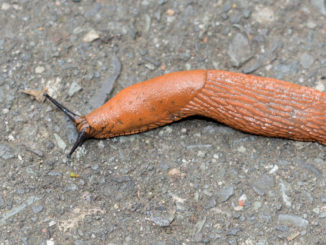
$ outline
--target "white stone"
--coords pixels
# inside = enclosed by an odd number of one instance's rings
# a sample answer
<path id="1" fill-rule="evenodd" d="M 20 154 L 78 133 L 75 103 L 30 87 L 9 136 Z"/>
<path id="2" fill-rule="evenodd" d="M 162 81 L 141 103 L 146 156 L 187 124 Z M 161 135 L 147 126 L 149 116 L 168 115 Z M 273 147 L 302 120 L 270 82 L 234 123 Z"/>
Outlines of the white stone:
<path id="1" fill-rule="evenodd" d="M 1 9 L 4 10 L 8 10 L 11 6 L 11 5 L 7 3 L 3 3 L 1 6 Z"/>
<path id="2" fill-rule="evenodd" d="M 91 30 L 84 36 L 83 41 L 86 42 L 91 42 L 98 39 L 100 36 L 98 32 L 94 30 Z"/>
<path id="3" fill-rule="evenodd" d="M 45 70 L 46 69 L 42 66 L 37 66 L 35 69 L 35 73 L 39 74 L 44 72 Z"/>

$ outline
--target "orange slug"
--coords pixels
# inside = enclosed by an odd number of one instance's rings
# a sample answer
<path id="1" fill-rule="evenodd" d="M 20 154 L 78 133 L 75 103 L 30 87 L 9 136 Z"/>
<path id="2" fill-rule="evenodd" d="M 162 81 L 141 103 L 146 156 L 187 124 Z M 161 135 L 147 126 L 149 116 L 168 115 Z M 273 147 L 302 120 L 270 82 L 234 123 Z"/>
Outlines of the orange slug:
<path id="1" fill-rule="evenodd" d="M 77 140 L 68 156 L 88 138 L 107 138 L 138 133 L 158 127 L 181 119 L 189 116 L 198 115 L 210 118 L 236 129 L 249 133 L 271 137 L 279 137 L 302 141 L 314 141 L 326 145 L 326 95 L 318 90 L 275 79 L 218 70 L 194 70 L 176 72 L 157 77 L 143 82 L 138 83 L 124 89 L 103 105 L 85 116 L 79 116 L 71 112 L 48 95 L 44 95 L 64 112 L 75 124 L 79 133 Z"/>

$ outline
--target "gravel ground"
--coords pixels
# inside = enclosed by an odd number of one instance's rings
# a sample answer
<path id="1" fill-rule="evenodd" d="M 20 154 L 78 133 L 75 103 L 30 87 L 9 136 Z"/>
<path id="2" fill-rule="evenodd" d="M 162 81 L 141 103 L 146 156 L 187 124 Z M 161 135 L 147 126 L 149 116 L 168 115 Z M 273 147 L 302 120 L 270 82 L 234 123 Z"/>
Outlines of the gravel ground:
<path id="1" fill-rule="evenodd" d="M 210 120 L 194 118 L 136 135 L 105 140 L 89 140 L 68 160 L 66 156 L 75 140 L 76 132 L 72 123 L 48 101 L 42 103 L 23 93 L 27 89 L 42 90 L 47 88 L 49 93 L 75 112 L 85 115 L 126 86 L 169 72 L 202 68 L 230 70 L 277 78 L 325 90 L 326 64 L 326 7 L 323 0 L 293 0 L 289 1 L 245 0 L 232 1 L 222 0 L 203 1 L 181 0 L 106 0 L 88 1 L 0 0 L 0 109 L 1 113 L 0 160 L 0 244 L 116 244 L 233 244 L 326 244 L 325 146 L 314 143 L 260 137 L 242 133 Z"/>

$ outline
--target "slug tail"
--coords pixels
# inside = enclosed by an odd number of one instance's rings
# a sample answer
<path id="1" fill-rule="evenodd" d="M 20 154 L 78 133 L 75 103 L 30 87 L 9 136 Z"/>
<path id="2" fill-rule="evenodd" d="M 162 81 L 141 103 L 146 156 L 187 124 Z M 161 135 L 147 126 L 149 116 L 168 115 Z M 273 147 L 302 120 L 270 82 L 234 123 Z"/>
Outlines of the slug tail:
<path id="1" fill-rule="evenodd" d="M 86 140 L 91 137 L 90 132 L 90 127 L 88 123 L 84 117 L 77 115 L 69 110 L 68 109 L 53 98 L 47 94 L 45 92 L 44 96 L 48 99 L 57 107 L 69 117 L 74 123 L 76 127 L 78 132 L 78 136 L 77 139 L 67 157 L 70 158 L 74 151 L 86 141 L 84 140 Z"/>

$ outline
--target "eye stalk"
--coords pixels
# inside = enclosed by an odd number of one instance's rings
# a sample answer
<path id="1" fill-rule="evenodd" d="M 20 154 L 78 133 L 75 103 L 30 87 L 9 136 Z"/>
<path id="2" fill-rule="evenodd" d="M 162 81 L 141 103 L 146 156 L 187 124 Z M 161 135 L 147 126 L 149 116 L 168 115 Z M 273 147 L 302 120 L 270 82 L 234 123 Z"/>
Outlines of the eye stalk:
<path id="1" fill-rule="evenodd" d="M 88 123 L 84 117 L 77 115 L 68 109 L 53 98 L 46 93 L 45 92 L 44 96 L 48 99 L 65 114 L 69 117 L 71 121 L 73 121 L 76 127 L 78 132 L 78 136 L 77 139 L 67 157 L 70 158 L 74 151 L 86 141 L 90 137 L 89 133 L 90 127 Z"/>

